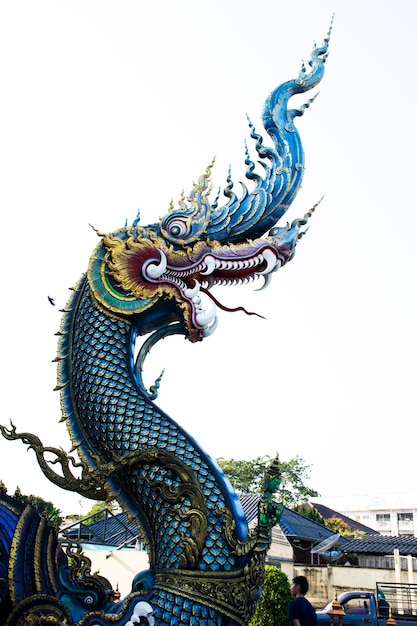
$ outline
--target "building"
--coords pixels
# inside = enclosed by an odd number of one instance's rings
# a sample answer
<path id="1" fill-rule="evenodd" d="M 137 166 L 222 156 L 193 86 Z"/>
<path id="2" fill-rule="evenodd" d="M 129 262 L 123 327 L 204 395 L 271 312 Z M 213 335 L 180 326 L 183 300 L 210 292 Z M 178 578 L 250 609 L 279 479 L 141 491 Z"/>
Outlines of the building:
<path id="1" fill-rule="evenodd" d="M 411 493 L 399 493 L 352 495 L 348 496 L 331 496 L 323 498 L 319 498 L 311 504 L 319 503 L 331 508 L 352 519 L 373 529 L 382 535 L 389 536 L 400 536 L 409 535 L 417 537 L 417 492 Z"/>
<path id="2" fill-rule="evenodd" d="M 357 554 L 358 562 L 358 566 L 364 568 L 376 568 L 390 570 L 397 570 L 398 582 L 401 582 L 401 571 L 408 571 L 408 582 L 414 583 L 414 576 L 413 572 L 417 571 L 417 538 L 409 535 L 395 536 L 378 535 L 373 534 L 360 537 L 351 541 L 343 547 L 344 552 Z"/>
<path id="3" fill-rule="evenodd" d="M 345 515 L 339 511 L 335 511 L 335 510 L 322 504 L 316 502 L 314 503 L 308 503 L 308 505 L 315 508 L 325 521 L 335 518 L 339 519 L 346 523 L 354 532 L 358 536 L 366 534 L 380 534 L 379 532 L 369 526 L 367 526 L 354 519 Z"/>

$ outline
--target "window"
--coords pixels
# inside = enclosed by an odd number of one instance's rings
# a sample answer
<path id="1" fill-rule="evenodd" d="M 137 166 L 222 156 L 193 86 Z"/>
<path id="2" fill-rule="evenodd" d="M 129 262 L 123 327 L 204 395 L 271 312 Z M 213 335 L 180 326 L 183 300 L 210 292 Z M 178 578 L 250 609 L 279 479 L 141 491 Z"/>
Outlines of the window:
<path id="1" fill-rule="evenodd" d="M 384 513 L 382 514 L 376 514 L 376 521 L 379 522 L 383 523 L 390 522 L 390 513 Z"/>
<path id="2" fill-rule="evenodd" d="M 359 615 L 368 614 L 369 612 L 368 604 L 366 598 L 360 597 L 349 597 L 347 602 L 344 603 L 343 607 L 347 615 L 348 614 Z"/>
<path id="3" fill-rule="evenodd" d="M 398 521 L 407 522 L 413 522 L 413 513 L 411 512 L 401 512 L 403 513 L 398 513 L 397 516 Z"/>

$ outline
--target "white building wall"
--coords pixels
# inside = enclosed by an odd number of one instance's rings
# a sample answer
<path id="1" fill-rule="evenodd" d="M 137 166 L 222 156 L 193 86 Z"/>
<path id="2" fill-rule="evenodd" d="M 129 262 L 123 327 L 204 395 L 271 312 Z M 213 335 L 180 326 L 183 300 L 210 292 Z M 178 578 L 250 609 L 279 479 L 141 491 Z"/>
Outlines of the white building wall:
<path id="1" fill-rule="evenodd" d="M 147 553 L 143 550 L 129 549 L 125 548 L 120 550 L 113 547 L 99 546 L 92 544 L 82 544 L 83 554 L 91 560 L 91 573 L 97 573 L 106 578 L 111 584 L 114 590 L 118 588 L 122 598 L 131 592 L 133 579 L 137 573 L 149 568 L 149 562 Z"/>
<path id="2" fill-rule="evenodd" d="M 316 498 L 316 501 L 357 521 L 385 535 L 397 536 L 402 535 L 412 535 L 417 537 L 417 492 L 412 493 L 348 495 L 349 496 L 332 496 Z"/>

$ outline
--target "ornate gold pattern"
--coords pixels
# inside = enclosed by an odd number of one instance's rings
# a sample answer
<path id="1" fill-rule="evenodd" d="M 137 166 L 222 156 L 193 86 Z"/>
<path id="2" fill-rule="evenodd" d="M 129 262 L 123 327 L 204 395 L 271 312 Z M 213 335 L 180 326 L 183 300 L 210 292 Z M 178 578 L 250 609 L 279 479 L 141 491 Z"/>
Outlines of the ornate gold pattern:
<path id="1" fill-rule="evenodd" d="M 17 604 L 8 618 L 7 623 L 10 626 L 65 626 L 73 622 L 66 606 L 56 598 L 47 594 L 37 594 L 26 598 Z"/>
<path id="2" fill-rule="evenodd" d="M 182 536 L 183 550 L 180 567 L 194 569 L 196 566 L 206 539 L 207 531 L 207 515 L 205 501 L 203 493 L 196 477 L 192 470 L 176 456 L 168 451 L 155 448 L 147 448 L 134 453 L 132 464 L 150 463 L 159 465 L 172 471 L 181 483 L 176 487 L 161 481 L 153 481 L 146 479 L 147 483 L 160 494 L 162 498 L 176 513 L 179 518 L 189 522 L 189 537 Z M 173 506 L 182 503 L 187 498 L 190 502 L 190 507 L 179 509 Z M 126 457 L 119 460 L 124 463 Z"/>
<path id="3" fill-rule="evenodd" d="M 157 570 L 154 587 L 171 593 L 173 588 L 183 596 L 189 599 L 208 606 L 231 618 L 243 626 L 247 625 L 254 613 L 259 591 L 259 586 L 264 580 L 264 552 L 254 552 L 252 557 L 242 569 L 230 571 L 212 572 L 196 572 L 177 570 Z"/>

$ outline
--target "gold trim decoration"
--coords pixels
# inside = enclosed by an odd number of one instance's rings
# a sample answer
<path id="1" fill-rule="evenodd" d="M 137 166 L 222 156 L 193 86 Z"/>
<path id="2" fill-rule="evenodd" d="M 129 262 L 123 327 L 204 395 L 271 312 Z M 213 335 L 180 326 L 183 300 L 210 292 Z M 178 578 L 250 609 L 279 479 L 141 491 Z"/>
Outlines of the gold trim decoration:
<path id="1" fill-rule="evenodd" d="M 67 453 L 61 449 L 53 447 L 45 447 L 37 436 L 31 433 L 17 433 L 15 427 L 12 422 L 10 430 L 0 424 L 0 433 L 8 440 L 20 440 L 35 452 L 38 463 L 44 474 L 52 483 L 63 489 L 75 492 L 85 497 L 97 500 L 109 500 L 109 494 L 104 483 L 109 475 L 109 471 L 114 469 L 114 464 L 110 463 L 93 470 L 83 461 L 77 461 Z M 69 466 L 82 468 L 81 478 L 74 476 Z M 62 475 L 59 474 L 50 467 L 50 464 L 57 464 L 61 467 Z M 55 459 L 47 461 L 45 458 L 45 453 L 55 455 Z"/>
<path id="2" fill-rule="evenodd" d="M 115 461 L 116 470 L 126 465 L 126 460 L 130 466 L 147 463 L 162 466 L 175 474 L 179 481 L 179 486 L 174 486 L 164 481 L 145 479 L 148 485 L 158 492 L 162 499 L 168 504 L 170 509 L 182 520 L 189 523 L 189 536 L 181 536 L 183 547 L 183 553 L 181 559 L 180 568 L 188 568 L 192 569 L 196 567 L 206 540 L 208 521 L 204 495 L 200 485 L 193 471 L 173 453 L 155 447 L 139 450 Z M 187 498 L 190 503 L 189 507 L 178 508 Z"/>
<path id="3" fill-rule="evenodd" d="M 254 614 L 259 593 L 259 587 L 264 578 L 264 556 L 262 552 L 253 553 L 248 563 L 242 568 L 238 570 L 216 572 L 208 571 L 157 570 L 153 588 L 163 590 L 171 594 L 174 588 L 177 593 L 190 600 L 207 606 L 227 616 L 243 626 L 246 626 Z"/>
<path id="4" fill-rule="evenodd" d="M 70 612 L 63 602 L 54 597 L 47 594 L 37 594 L 28 597 L 18 603 L 9 616 L 7 620 L 7 626 L 65 626 L 73 624 Z"/>

